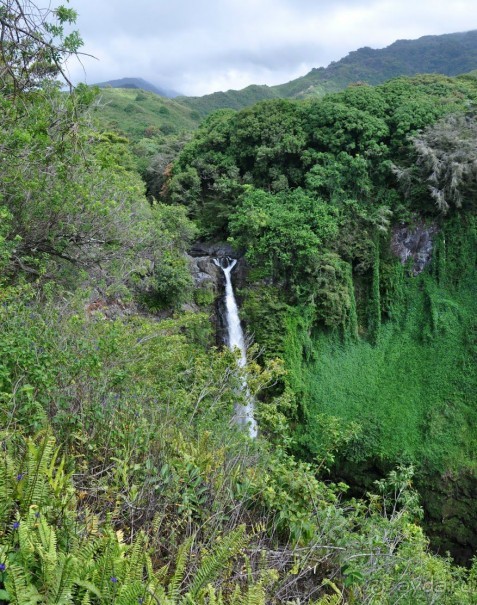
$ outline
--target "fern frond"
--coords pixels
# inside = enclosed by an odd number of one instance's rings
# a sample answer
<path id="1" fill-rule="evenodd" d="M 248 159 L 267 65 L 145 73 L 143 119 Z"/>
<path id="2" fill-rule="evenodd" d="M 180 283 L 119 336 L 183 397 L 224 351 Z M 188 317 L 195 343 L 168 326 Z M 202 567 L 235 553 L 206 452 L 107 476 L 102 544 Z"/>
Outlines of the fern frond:
<path id="1" fill-rule="evenodd" d="M 22 510 L 25 511 L 32 505 L 40 506 L 47 501 L 48 491 L 48 482 L 47 478 L 49 465 L 54 452 L 55 442 L 55 438 L 50 435 L 45 435 L 37 446 L 32 438 L 29 438 L 27 442 L 26 479 L 27 482 L 22 503 Z"/>
<path id="2" fill-rule="evenodd" d="M 89 591 L 85 591 L 81 600 L 81 605 L 91 605 L 91 599 Z"/>
<path id="3" fill-rule="evenodd" d="M 83 541 L 77 548 L 74 552 L 75 555 L 78 559 L 81 564 L 85 565 L 94 559 L 95 555 L 99 548 L 99 540 L 91 540 L 85 543 Z"/>
<path id="4" fill-rule="evenodd" d="M 16 563 L 11 563 L 8 568 L 8 573 L 5 582 L 5 587 L 10 596 L 10 601 L 11 605 L 34 605 L 43 600 L 37 589 L 35 587 L 31 582 L 28 572 Z"/>
<path id="5" fill-rule="evenodd" d="M 199 592 L 205 585 L 214 581 L 219 571 L 223 569 L 228 561 L 232 559 L 244 548 L 248 541 L 245 531 L 245 525 L 242 525 L 224 537 L 211 554 L 205 557 L 195 575 L 193 582 L 189 588 L 189 592 L 193 598 L 197 596 Z"/>
<path id="6" fill-rule="evenodd" d="M 165 588 L 161 585 L 155 586 L 153 585 L 148 587 L 146 596 L 146 600 L 144 605 L 149 605 L 153 604 L 156 605 L 160 602 L 160 605 L 177 605 L 177 601 L 170 600 L 167 594 Z"/>
<path id="7" fill-rule="evenodd" d="M 149 557 L 146 563 L 146 572 L 148 578 L 153 578 L 155 583 L 159 584 L 164 585 L 169 567 L 168 565 L 165 565 L 160 568 L 154 574 L 152 564 Z"/>
<path id="8" fill-rule="evenodd" d="M 16 530 L 18 539 L 18 553 L 25 569 L 31 568 L 35 560 L 35 552 L 34 535 L 28 518 L 25 520 L 20 520 L 20 516 L 16 516 L 18 526 Z"/>
<path id="9" fill-rule="evenodd" d="M 91 593 L 99 599 L 102 601 L 103 597 L 99 589 L 92 583 L 88 581 L 80 580 L 76 579 L 75 584 L 81 588 L 82 588 L 86 589 L 87 593 Z"/>
<path id="10" fill-rule="evenodd" d="M 53 528 L 49 526 L 44 517 L 40 517 L 34 528 L 30 532 L 30 536 L 36 552 L 40 560 L 43 579 L 43 584 L 50 589 L 56 581 L 59 563 L 56 534 Z"/>
<path id="11" fill-rule="evenodd" d="M 208 605 L 219 605 L 219 599 L 221 602 L 220 594 L 218 597 L 215 588 L 210 583 L 207 587 L 207 595 Z"/>
<path id="12" fill-rule="evenodd" d="M 14 476 L 14 464 L 7 451 L 2 450 L 0 456 L 0 524 L 6 523 L 10 517 L 13 506 Z"/>
<path id="13" fill-rule="evenodd" d="M 242 593 L 240 589 L 239 585 L 236 585 L 234 590 L 229 600 L 229 605 L 241 605 L 242 597 Z"/>
<path id="14" fill-rule="evenodd" d="M 37 532 L 40 546 L 44 552 L 52 562 L 56 563 L 57 557 L 57 539 L 55 530 L 47 523 L 44 517 L 40 517 L 37 521 Z M 36 514 L 32 511 L 33 514 Z"/>
<path id="15" fill-rule="evenodd" d="M 143 597 L 144 591 L 144 587 L 141 581 L 133 581 L 132 583 L 128 583 L 121 587 L 115 601 L 115 605 L 138 605 L 138 600 Z"/>
<path id="16" fill-rule="evenodd" d="M 48 596 L 48 605 L 66 605 L 72 602 L 72 590 L 76 574 L 77 563 L 73 556 L 61 553 L 58 558 L 58 562 L 55 572 L 55 578 L 51 585 Z"/>
<path id="17" fill-rule="evenodd" d="M 261 583 L 249 585 L 247 592 L 240 602 L 240 605 L 265 605 L 266 601 L 265 602 L 266 597 L 264 588 Z"/>
<path id="18" fill-rule="evenodd" d="M 137 581 L 141 582 L 143 578 L 144 572 L 146 552 L 146 539 L 144 533 L 140 532 L 137 536 L 129 552 L 127 560 L 127 566 L 125 571 L 125 575 L 129 581 Z"/>
<path id="19" fill-rule="evenodd" d="M 59 445 L 54 451 L 53 455 L 49 463 L 46 473 L 50 489 L 56 498 L 61 501 L 63 505 L 69 504 L 70 508 L 75 501 L 74 495 L 75 491 L 72 482 L 73 471 L 67 472 L 65 471 L 66 459 L 64 455 L 62 455 L 58 465 L 57 462 L 61 448 Z"/>
<path id="20" fill-rule="evenodd" d="M 189 552 L 193 542 L 193 537 L 190 537 L 180 546 L 176 557 L 174 574 L 169 583 L 167 593 L 169 598 L 174 602 L 178 600 L 180 586 L 184 578 L 184 574 Z"/>
<path id="21" fill-rule="evenodd" d="M 116 535 L 113 531 L 109 531 L 100 541 L 97 558 L 94 567 L 90 580 L 99 588 L 106 600 L 112 600 L 115 592 L 115 584 L 110 578 L 120 579 L 121 574 L 122 562 L 119 555 L 119 550 L 118 539 Z"/>

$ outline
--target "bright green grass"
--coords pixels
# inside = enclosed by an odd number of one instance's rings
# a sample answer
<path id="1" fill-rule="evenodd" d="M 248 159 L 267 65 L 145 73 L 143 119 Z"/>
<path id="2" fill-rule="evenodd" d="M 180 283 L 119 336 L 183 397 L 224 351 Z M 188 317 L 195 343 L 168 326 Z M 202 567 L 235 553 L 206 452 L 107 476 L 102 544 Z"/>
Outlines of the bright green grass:
<path id="1" fill-rule="evenodd" d="M 165 135 L 174 134 L 195 129 L 200 121 L 199 115 L 191 109 L 172 99 L 165 98 L 153 93 L 136 89 L 101 89 L 99 105 L 96 114 L 105 127 L 119 130 L 128 136 L 134 143 L 146 136 L 146 129 L 152 129 L 153 132 Z"/>
<path id="2" fill-rule="evenodd" d="M 458 291 L 440 290 L 430 277 L 411 278 L 407 288 L 407 304 L 400 322 L 382 325 L 376 347 L 362 340 L 342 347 L 323 335 L 314 340 L 315 359 L 306 365 L 304 379 L 308 413 L 304 433 L 304 439 L 312 452 L 321 432 L 316 420 L 321 413 L 338 417 L 345 423 L 358 422 L 362 428 L 362 434 L 348 449 L 345 456 L 358 462 L 368 459 L 415 462 L 437 469 L 453 466 L 473 466 L 477 463 L 476 406 L 477 380 L 476 364 L 477 348 L 477 281 L 470 281 Z"/>

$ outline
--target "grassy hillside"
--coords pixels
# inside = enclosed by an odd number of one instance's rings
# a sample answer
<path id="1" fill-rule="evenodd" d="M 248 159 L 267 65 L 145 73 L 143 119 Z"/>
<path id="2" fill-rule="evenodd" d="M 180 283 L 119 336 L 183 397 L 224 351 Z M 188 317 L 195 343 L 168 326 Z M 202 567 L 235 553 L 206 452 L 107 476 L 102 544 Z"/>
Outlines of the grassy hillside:
<path id="1" fill-rule="evenodd" d="M 131 140 L 136 141 L 144 137 L 159 134 L 167 135 L 180 133 L 181 131 L 194 129 L 199 124 L 200 116 L 190 108 L 175 100 L 162 97 L 152 92 L 125 88 L 106 88 L 101 90 L 97 104 L 96 112 L 104 126 L 113 128 L 129 136 Z"/>
<path id="2" fill-rule="evenodd" d="M 281 96 L 274 88 L 266 85 L 251 85 L 241 90 L 229 90 L 225 92 L 217 92 L 199 97 L 179 97 L 178 101 L 196 111 L 203 117 L 215 110 L 225 108 L 237 110 L 254 104 L 263 100 L 277 98 Z"/>
<path id="3" fill-rule="evenodd" d="M 102 130 L 112 130 L 125 136 L 131 142 L 135 166 L 146 183 L 148 195 L 158 196 L 163 184 L 164 172 L 193 130 L 199 125 L 200 117 L 198 113 L 173 99 L 169 99 L 152 92 L 127 88 L 106 88 L 101 90 L 95 102 L 93 114 Z"/>

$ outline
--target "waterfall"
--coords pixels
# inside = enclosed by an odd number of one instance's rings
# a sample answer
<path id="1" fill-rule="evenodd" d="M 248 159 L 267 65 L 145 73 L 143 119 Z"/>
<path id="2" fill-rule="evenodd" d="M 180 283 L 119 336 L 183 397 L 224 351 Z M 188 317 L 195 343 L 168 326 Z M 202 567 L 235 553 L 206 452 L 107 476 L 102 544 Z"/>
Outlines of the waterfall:
<path id="1" fill-rule="evenodd" d="M 232 351 L 237 347 L 241 355 L 237 361 L 239 368 L 243 368 L 246 364 L 246 349 L 243 331 L 241 325 L 231 279 L 231 273 L 238 260 L 225 257 L 226 258 L 214 259 L 214 263 L 223 270 L 225 278 L 225 296 L 228 346 Z M 249 392 L 245 378 L 242 386 L 248 402 L 244 405 L 237 404 L 235 407 L 235 420 L 239 425 L 247 427 L 250 437 L 254 439 L 257 435 L 257 424 L 254 417 L 254 408 L 253 399 Z"/>

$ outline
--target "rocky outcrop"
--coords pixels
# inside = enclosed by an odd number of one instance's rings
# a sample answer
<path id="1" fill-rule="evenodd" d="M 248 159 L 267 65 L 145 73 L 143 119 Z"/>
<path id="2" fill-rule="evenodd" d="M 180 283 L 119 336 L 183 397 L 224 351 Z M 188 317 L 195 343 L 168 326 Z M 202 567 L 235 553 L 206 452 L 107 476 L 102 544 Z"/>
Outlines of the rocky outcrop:
<path id="1" fill-rule="evenodd" d="M 205 242 L 197 242 L 192 246 L 188 252 L 188 258 L 193 279 L 197 288 L 210 288 L 217 295 L 222 294 L 224 287 L 224 278 L 222 270 L 214 262 L 214 258 L 229 257 L 239 260 L 233 272 L 232 277 L 234 284 L 241 288 L 245 282 L 246 264 L 241 251 L 237 251 L 229 244 L 225 242 L 217 242 L 213 243 Z"/>
<path id="2" fill-rule="evenodd" d="M 194 282 L 195 287 L 198 288 L 210 289 L 214 294 L 218 294 L 223 278 L 221 269 L 214 264 L 213 259 L 214 257 L 208 255 L 200 256 L 193 256 L 188 253 L 187 257 Z"/>
<path id="3" fill-rule="evenodd" d="M 188 252 L 191 257 L 220 257 L 229 256 L 233 258 L 238 258 L 243 255 L 236 250 L 229 244 L 226 242 L 195 242 Z"/>
<path id="4" fill-rule="evenodd" d="M 402 264 L 410 263 L 413 275 L 419 275 L 423 270 L 431 260 L 433 247 L 433 238 L 437 234 L 438 230 L 437 226 L 433 224 L 427 225 L 423 222 L 418 222 L 412 225 L 402 225 L 394 227 L 391 239 L 391 248 L 394 254 L 400 258 Z"/>

